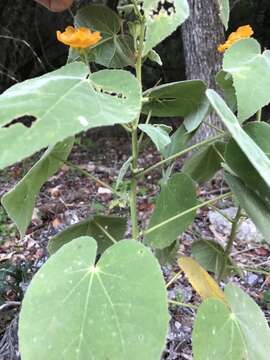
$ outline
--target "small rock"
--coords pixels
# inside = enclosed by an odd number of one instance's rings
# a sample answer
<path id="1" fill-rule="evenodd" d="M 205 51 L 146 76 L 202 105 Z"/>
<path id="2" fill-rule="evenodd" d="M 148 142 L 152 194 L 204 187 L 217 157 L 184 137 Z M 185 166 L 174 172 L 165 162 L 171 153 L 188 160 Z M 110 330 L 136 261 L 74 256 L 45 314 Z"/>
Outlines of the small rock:
<path id="1" fill-rule="evenodd" d="M 253 223 L 251 219 L 245 219 L 241 224 L 238 230 L 237 235 L 237 240 L 252 241 L 256 241 L 261 242 L 263 239 L 262 235 L 258 232 L 256 227 L 254 223 Z M 215 230 L 224 235 L 229 235 L 230 233 L 232 224 L 224 217 L 218 212 L 214 211 L 209 211 L 208 216 L 210 222 Z M 230 218 L 234 220 L 237 210 L 236 206 L 225 209 L 221 211 Z"/>

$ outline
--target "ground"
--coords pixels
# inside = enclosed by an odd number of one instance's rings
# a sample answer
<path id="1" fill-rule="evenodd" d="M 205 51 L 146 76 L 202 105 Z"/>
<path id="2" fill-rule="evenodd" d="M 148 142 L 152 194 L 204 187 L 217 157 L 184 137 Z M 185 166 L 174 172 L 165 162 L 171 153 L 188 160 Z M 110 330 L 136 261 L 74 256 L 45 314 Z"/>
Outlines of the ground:
<path id="1" fill-rule="evenodd" d="M 32 222 L 25 237 L 20 240 L 15 228 L 0 206 L 0 360 L 19 360 L 17 345 L 17 319 L 23 295 L 32 276 L 48 258 L 47 245 L 49 238 L 68 226 L 92 214 L 101 213 L 120 214 L 124 216 L 128 214 L 128 208 L 108 207 L 114 204 L 112 194 L 96 182 L 91 181 L 78 170 L 64 164 L 60 171 L 43 186 L 34 212 Z M 230 280 L 243 288 L 251 295 L 264 311 L 268 321 L 270 321 L 270 278 L 268 274 L 270 265 L 269 246 L 257 240 L 259 236 L 249 222 L 239 233 L 233 249 L 233 257 L 245 270 L 241 276 L 233 276 Z M 81 169 L 86 170 L 100 179 L 112 185 L 116 180 L 119 169 L 129 156 L 128 138 L 124 136 L 105 137 L 99 132 L 78 138 L 74 150 L 69 159 Z M 171 360 L 192 359 L 191 344 L 191 333 L 195 312 L 194 308 L 170 306 L 171 319 L 167 345 L 162 358 Z M 175 259 L 182 254 L 190 255 L 191 245 L 197 239 L 214 239 L 224 246 L 228 237 L 228 223 L 214 208 L 202 208 L 197 214 L 195 222 L 181 237 L 180 246 Z M 159 171 L 149 174 L 140 185 L 138 204 L 140 226 L 145 226 L 154 208 L 154 196 L 159 192 Z M 178 279 L 168 287 L 168 298 L 195 305 L 200 303 L 200 299 L 192 289 L 184 275 L 180 275 Z M 0 172 L 0 196 L 10 189 L 23 175 L 38 156 Z M 214 197 L 227 190 L 227 186 L 223 182 L 221 173 L 214 180 L 197 189 L 197 194 L 206 200 Z M 144 146 L 140 155 L 139 166 L 145 167 L 159 161 L 159 156 L 152 145 L 148 143 Z M 162 266 L 167 283 L 180 269 L 174 260 L 171 265 Z M 215 205 L 224 210 L 229 214 L 234 212 L 233 204 L 228 199 Z M 181 169 L 181 159 L 176 164 L 176 170 Z M 128 225 L 126 235 L 130 235 L 130 225 Z"/>

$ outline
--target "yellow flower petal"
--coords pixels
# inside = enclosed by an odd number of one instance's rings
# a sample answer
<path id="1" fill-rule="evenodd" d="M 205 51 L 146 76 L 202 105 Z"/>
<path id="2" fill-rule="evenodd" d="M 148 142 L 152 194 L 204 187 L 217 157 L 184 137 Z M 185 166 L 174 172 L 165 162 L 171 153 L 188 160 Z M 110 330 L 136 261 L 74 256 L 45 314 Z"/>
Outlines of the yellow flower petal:
<path id="1" fill-rule="evenodd" d="M 221 53 L 222 53 L 227 49 L 231 47 L 235 42 L 241 39 L 250 38 L 253 34 L 254 33 L 252 27 L 249 25 L 245 25 L 240 27 L 236 30 L 237 31 L 231 33 L 228 38 L 226 42 L 224 44 L 220 44 L 218 47 L 218 51 Z"/>
<path id="2" fill-rule="evenodd" d="M 82 27 L 78 28 L 75 28 L 71 26 L 68 26 L 62 34 L 60 31 L 57 31 L 57 39 L 64 44 L 76 49 L 82 49 L 87 48 L 94 45 L 99 42 L 101 38 L 100 33 L 101 32 L 92 32 L 90 29 Z"/>

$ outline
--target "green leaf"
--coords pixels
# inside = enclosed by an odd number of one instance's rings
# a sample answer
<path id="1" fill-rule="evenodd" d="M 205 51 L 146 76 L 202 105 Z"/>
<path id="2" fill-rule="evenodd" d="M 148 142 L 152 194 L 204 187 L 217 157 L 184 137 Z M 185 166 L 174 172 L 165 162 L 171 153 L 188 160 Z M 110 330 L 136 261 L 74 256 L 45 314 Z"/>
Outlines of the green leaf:
<path id="1" fill-rule="evenodd" d="M 251 190 L 238 178 L 232 175 L 227 173 L 225 179 L 229 186 L 232 191 L 236 197 L 241 207 L 243 207 L 258 229 L 264 237 L 266 241 L 270 243 L 270 235 L 269 231 L 270 225 L 270 209 L 266 204 L 255 192 Z"/>
<path id="2" fill-rule="evenodd" d="M 48 149 L 41 158 L 20 181 L 15 187 L 3 196 L 1 200 L 3 206 L 10 217 L 16 225 L 22 238 L 25 234 L 26 230 L 31 221 L 36 199 L 42 186 L 64 163 L 58 159 L 66 160 L 74 144 L 74 138 L 70 138 Z"/>
<path id="3" fill-rule="evenodd" d="M 165 248 L 161 249 L 156 249 L 155 251 L 155 255 L 159 262 L 161 266 L 163 266 L 169 263 L 169 264 L 173 262 L 176 259 L 177 253 L 179 249 L 179 242 L 180 241 L 176 240 L 169 246 Z"/>
<path id="4" fill-rule="evenodd" d="M 49 259 L 34 277 L 27 291 L 24 299 L 20 316 L 19 331 L 20 352 L 23 360 L 37 359 L 42 360 L 84 360 L 88 359 L 133 360 L 143 359 L 156 360 L 160 358 L 162 351 L 165 346 L 169 318 L 165 283 L 158 263 L 151 251 L 137 241 L 125 240 L 120 242 L 106 250 L 99 261 L 95 265 L 97 245 L 93 238 L 83 237 L 66 245 Z"/>
<path id="5" fill-rule="evenodd" d="M 152 51 L 151 49 L 147 55 L 147 58 L 153 62 L 154 62 L 161 66 L 163 65 L 162 61 L 159 54 L 154 50 L 152 48 Z"/>
<path id="6" fill-rule="evenodd" d="M 229 284 L 225 288 L 225 295 L 229 303 L 233 316 L 231 316 L 237 324 L 241 331 L 243 344 L 245 351 L 245 358 L 252 360 L 268 360 L 270 351 L 270 330 L 263 313 L 255 301 L 242 290 Z"/>
<path id="7" fill-rule="evenodd" d="M 227 163 L 233 172 L 253 191 L 262 199 L 270 209 L 270 189 L 243 152 L 239 147 L 235 141 L 231 139 L 226 146 L 225 159 Z M 243 128 L 246 132 L 270 159 L 270 144 L 269 140 L 270 136 L 270 125 L 262 122 L 256 122 L 245 125 Z"/>
<path id="8" fill-rule="evenodd" d="M 49 240 L 48 246 L 48 250 L 50 254 L 54 253 L 64 245 L 77 238 L 81 236 L 88 236 L 93 237 L 97 239 L 98 251 L 99 254 L 104 252 L 109 246 L 113 245 L 112 240 L 106 235 L 106 231 L 114 240 L 119 241 L 123 239 L 126 228 L 126 219 L 121 217 L 112 216 L 108 216 L 98 215 L 99 216 L 90 217 L 67 228 Z"/>
<path id="9" fill-rule="evenodd" d="M 270 51 L 266 50 L 261 54 L 260 44 L 254 39 L 244 39 L 238 41 L 230 48 L 225 52 L 223 63 L 223 69 L 232 75 L 237 98 L 238 110 L 238 116 L 240 121 L 244 121 L 256 113 L 257 111 L 270 102 Z"/>
<path id="10" fill-rule="evenodd" d="M 89 56 L 94 58 L 96 63 L 109 68 L 122 68 L 129 65 L 134 65 L 134 52 L 133 41 L 130 36 L 119 33 L 121 28 L 121 20 L 119 16 L 107 6 L 96 4 L 92 4 L 80 9 L 75 16 L 74 23 L 76 27 L 86 27 L 101 33 L 102 39 L 97 45 L 89 50 Z M 71 50 L 70 58 L 74 59 L 76 52 Z"/>
<path id="11" fill-rule="evenodd" d="M 185 149 L 188 145 L 189 140 L 191 139 L 194 134 L 192 133 L 188 133 L 185 128 L 183 124 L 170 136 L 171 140 L 170 144 L 167 145 L 164 150 L 163 153 L 164 158 L 167 158 L 174 155 L 179 152 Z"/>
<path id="12" fill-rule="evenodd" d="M 197 205 L 196 192 L 195 186 L 192 180 L 187 175 L 178 173 L 172 176 L 167 183 L 162 186 L 161 191 L 156 202 L 156 206 L 149 223 L 148 230 L 164 221 L 169 219 L 176 215 Z M 181 233 L 185 231 L 192 222 L 195 216 L 195 210 L 189 213 L 147 234 L 145 238 L 146 243 L 158 249 L 162 249 L 167 247 L 173 243 Z"/>
<path id="13" fill-rule="evenodd" d="M 144 14 L 146 21 L 146 29 L 144 51 L 145 56 L 148 52 L 162 41 L 178 28 L 189 16 L 189 8 L 187 0 L 173 0 L 165 4 L 159 0 L 143 0 L 143 8 Z"/>
<path id="14" fill-rule="evenodd" d="M 199 264 L 206 270 L 212 272 L 217 275 L 219 274 L 223 266 L 225 259 L 225 254 L 224 250 L 222 246 L 216 242 L 211 240 L 198 240 L 200 241 L 195 241 L 192 245 L 191 251 L 192 255 Z M 234 273 L 236 273 L 235 269 L 235 265 L 232 261 L 231 258 L 227 257 L 225 270 L 224 273 L 224 278 Z"/>
<path id="15" fill-rule="evenodd" d="M 209 114 L 210 105 L 209 102 L 206 97 L 205 97 L 197 111 L 192 112 L 186 116 L 183 123 L 186 129 L 189 133 L 194 132 L 207 117 Z"/>
<path id="16" fill-rule="evenodd" d="M 228 306 L 219 300 L 213 298 L 209 298 L 200 305 L 197 314 L 192 335 L 192 345 L 194 357 L 194 360 L 243 360 L 244 350 L 242 342 L 242 335 L 237 323 L 234 319 Z"/>
<path id="17" fill-rule="evenodd" d="M 270 186 L 270 161 L 266 155 L 256 143 L 252 139 L 241 127 L 236 117 L 228 107 L 221 97 L 213 90 L 207 90 L 206 94 L 212 106 L 226 126 L 234 139 L 258 172 L 265 181 L 268 186 Z"/>
<path id="18" fill-rule="evenodd" d="M 126 174 L 130 167 L 130 165 L 132 161 L 132 157 L 129 157 L 123 164 L 120 170 L 119 171 L 118 176 L 116 182 L 115 189 L 117 190 L 122 182 Z"/>
<path id="19" fill-rule="evenodd" d="M 151 111 L 152 116 L 163 117 L 177 117 L 175 116 L 187 117 L 188 115 L 195 114 L 203 110 L 205 99 L 205 94 L 206 86 L 202 80 L 189 80 L 187 81 L 175 82 L 154 87 L 145 91 L 144 96 L 148 98 L 148 102 L 143 105 L 143 113 L 147 114 Z"/>
<path id="20" fill-rule="evenodd" d="M 171 142 L 169 134 L 165 130 L 160 127 L 154 125 L 148 124 L 139 124 L 138 128 L 148 135 L 155 145 L 157 149 L 159 152 L 163 152 L 163 151 L 167 145 Z"/>
<path id="21" fill-rule="evenodd" d="M 0 169 L 10 165 L 22 159 L 47 146 L 52 145 L 80 132 L 95 127 L 130 122 L 140 113 L 141 103 L 141 93 L 139 83 L 131 73 L 121 70 L 105 70 L 94 73 L 88 78 L 88 67 L 82 63 L 78 62 L 64 66 L 60 69 L 34 79 L 25 81 L 10 88 L 0 96 Z M 32 115 L 37 119 L 29 129 L 21 124 L 12 124 L 8 127 L 2 127 L 9 124 L 14 119 L 26 115 Z"/>
<path id="22" fill-rule="evenodd" d="M 215 79 L 220 88 L 223 90 L 224 99 L 229 106 L 234 113 L 237 109 L 237 102 L 235 90 L 233 84 L 233 80 L 232 75 L 222 70 L 220 70 L 216 76 Z"/>
<path id="23" fill-rule="evenodd" d="M 229 0 L 218 0 L 219 8 L 219 16 L 226 30 L 228 29 L 228 25 L 230 14 L 230 5 Z"/>
<path id="24" fill-rule="evenodd" d="M 224 152 L 225 145 L 221 142 L 216 142 L 196 152 L 189 158 L 185 162 L 182 171 L 187 174 L 195 181 L 199 183 L 203 183 L 211 179 L 221 167 L 221 163 L 222 159 L 219 154 L 220 152 L 221 156 Z"/>
<path id="25" fill-rule="evenodd" d="M 203 360 L 207 359 L 212 360 L 241 360 L 245 359 L 252 360 L 268 360 L 270 349 L 270 330 L 266 320 L 262 312 L 256 303 L 241 289 L 230 285 L 226 285 L 225 290 L 225 296 L 229 306 L 216 299 L 207 299 L 199 308 L 196 319 L 192 337 L 194 360 Z"/>

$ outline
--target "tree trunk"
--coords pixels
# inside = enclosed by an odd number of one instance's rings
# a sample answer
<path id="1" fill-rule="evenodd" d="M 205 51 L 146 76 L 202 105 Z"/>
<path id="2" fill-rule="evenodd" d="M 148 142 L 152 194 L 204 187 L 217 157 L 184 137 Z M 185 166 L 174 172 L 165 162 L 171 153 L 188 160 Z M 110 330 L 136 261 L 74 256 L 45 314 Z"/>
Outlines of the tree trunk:
<path id="1" fill-rule="evenodd" d="M 208 87 L 216 89 L 215 78 L 216 73 L 220 70 L 222 57 L 217 50 L 218 45 L 224 42 L 224 29 L 218 15 L 217 0 L 188 0 L 190 8 L 190 16 L 186 22 L 182 25 L 182 35 L 186 69 L 186 79 L 201 79 L 205 81 Z M 201 125 L 201 126 L 196 135 L 196 140 L 198 141 L 215 134 L 215 130 L 205 123 Z M 206 121 L 206 122 L 218 127 L 222 127 L 218 118 L 212 113 Z"/>

